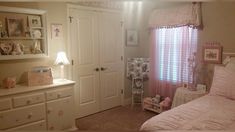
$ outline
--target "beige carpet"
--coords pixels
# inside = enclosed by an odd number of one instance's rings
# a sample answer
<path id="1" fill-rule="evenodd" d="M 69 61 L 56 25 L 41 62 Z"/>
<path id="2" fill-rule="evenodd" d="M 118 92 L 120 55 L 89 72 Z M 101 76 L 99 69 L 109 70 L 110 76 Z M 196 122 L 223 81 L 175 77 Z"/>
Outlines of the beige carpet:
<path id="1" fill-rule="evenodd" d="M 147 111 L 143 111 L 140 106 L 136 106 L 132 108 L 131 106 L 127 106 L 123 107 L 122 106 L 118 107 L 108 110 L 95 114 L 85 117 L 81 118 L 76 120 L 76 124 L 79 130 L 84 131 L 82 130 L 97 131 L 138 131 L 142 123 L 143 123 L 148 119 L 156 115 L 155 113 Z"/>

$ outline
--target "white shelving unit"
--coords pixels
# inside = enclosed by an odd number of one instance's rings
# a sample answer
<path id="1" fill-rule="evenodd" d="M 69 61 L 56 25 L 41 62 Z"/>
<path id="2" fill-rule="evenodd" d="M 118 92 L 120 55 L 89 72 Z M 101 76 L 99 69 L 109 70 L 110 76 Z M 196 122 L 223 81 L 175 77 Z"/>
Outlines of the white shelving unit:
<path id="1" fill-rule="evenodd" d="M 161 113 L 163 111 L 159 104 L 147 102 L 148 101 L 144 101 L 143 104 L 144 107 L 143 108 L 143 109 L 155 112 L 156 113 Z M 148 104 L 148 106 L 145 106 L 144 104 Z"/>
<path id="2" fill-rule="evenodd" d="M 42 10 L 34 9 L 10 7 L 0 6 L 0 20 L 2 24 L 2 30 L 6 31 L 7 32 L 8 25 L 6 23 L 7 17 L 11 16 L 14 17 L 23 17 L 26 24 L 24 28 L 25 33 L 28 33 L 28 35 L 22 36 L 13 37 L 9 36 L 9 32 L 8 35 L 4 37 L 0 35 L 0 44 L 3 43 L 19 43 L 24 46 L 31 50 L 28 51 L 30 52 L 24 52 L 23 50 L 24 53 L 20 55 L 14 55 L 10 54 L 4 55 L 0 53 L 0 60 L 4 60 L 23 59 L 42 58 L 48 57 L 48 46 L 47 42 L 46 19 L 46 11 Z M 29 26 L 29 16 L 40 16 L 41 26 Z M 36 40 L 40 48 L 41 53 L 35 53 L 31 51 L 32 47 L 36 42 Z M 33 37 L 32 32 L 33 31 L 34 31 L 37 30 L 41 32 L 41 37 Z"/>

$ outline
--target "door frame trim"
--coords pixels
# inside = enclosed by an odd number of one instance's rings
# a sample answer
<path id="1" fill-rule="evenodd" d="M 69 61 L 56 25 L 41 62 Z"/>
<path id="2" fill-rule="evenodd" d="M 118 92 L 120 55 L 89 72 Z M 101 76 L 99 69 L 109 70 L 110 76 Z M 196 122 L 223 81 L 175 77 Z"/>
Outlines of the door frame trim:
<path id="1" fill-rule="evenodd" d="M 82 6 L 81 5 L 67 4 L 67 36 L 67 44 L 68 57 L 71 61 L 73 60 L 72 55 L 72 45 L 70 37 L 70 18 L 69 20 L 70 13 L 70 9 L 76 9 L 92 11 L 104 12 L 108 12 L 119 13 L 121 14 L 121 21 L 124 22 L 123 13 L 122 14 L 121 10 L 110 9 L 106 9 L 94 7 Z M 125 104 L 125 89 L 124 85 L 125 79 L 125 74 L 124 55 L 124 44 L 125 42 L 124 37 L 125 39 L 124 30 L 124 23 L 122 26 L 122 33 L 123 31 L 122 38 L 122 57 L 123 55 L 122 63 L 123 71 L 121 89 L 120 87 L 121 98 L 121 105 L 124 106 Z M 69 65 L 68 72 L 68 77 L 70 80 L 74 80 L 73 75 L 73 66 L 71 65 Z M 122 90 L 123 92 L 122 94 L 121 92 Z"/>

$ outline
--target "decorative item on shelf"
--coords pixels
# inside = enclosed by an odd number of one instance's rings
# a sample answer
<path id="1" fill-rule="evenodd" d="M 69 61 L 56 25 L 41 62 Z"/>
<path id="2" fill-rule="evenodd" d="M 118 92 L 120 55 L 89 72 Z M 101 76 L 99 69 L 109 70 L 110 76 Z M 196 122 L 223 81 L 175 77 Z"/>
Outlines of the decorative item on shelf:
<path id="1" fill-rule="evenodd" d="M 6 42 L 0 42 L 0 51 L 1 55 L 10 55 L 12 51 L 12 43 Z"/>
<path id="2" fill-rule="evenodd" d="M 53 79 L 52 72 L 50 67 L 40 66 L 41 67 L 36 67 L 32 68 L 32 70 L 28 72 L 28 86 L 32 86 L 45 85 L 51 84 L 53 83 Z"/>
<path id="3" fill-rule="evenodd" d="M 214 63 L 221 64 L 222 58 L 222 47 L 219 42 L 207 42 L 203 47 L 203 59 L 205 63 Z"/>
<path id="4" fill-rule="evenodd" d="M 32 53 L 34 54 L 38 54 L 42 53 L 40 41 L 36 40 L 35 40 L 33 45 L 32 48 Z"/>
<path id="5" fill-rule="evenodd" d="M 2 30 L 0 36 L 1 34 L 1 38 L 8 38 L 7 31 L 6 30 Z"/>
<path id="6" fill-rule="evenodd" d="M 7 17 L 7 25 L 8 33 L 9 37 L 25 37 L 25 29 L 26 25 L 25 27 L 25 22 L 23 17 L 16 17 L 11 16 Z"/>
<path id="7" fill-rule="evenodd" d="M 24 54 L 23 49 L 23 45 L 19 43 L 13 43 L 12 46 L 13 44 L 12 48 L 13 47 L 11 54 L 14 55 L 20 55 Z"/>
<path id="8" fill-rule="evenodd" d="M 40 30 L 32 30 L 31 37 L 37 39 L 42 37 L 42 34 Z"/>
<path id="9" fill-rule="evenodd" d="M 11 88 L 14 88 L 16 84 L 16 77 L 6 77 L 3 81 L 2 83 L 4 88 L 9 88 L 7 89 Z"/>
<path id="10" fill-rule="evenodd" d="M 41 27 L 42 26 L 41 21 L 41 17 L 39 16 L 33 15 L 29 15 L 28 18 L 28 23 L 29 27 Z"/>
<path id="11" fill-rule="evenodd" d="M 189 72 L 188 81 L 189 81 L 187 86 L 189 90 L 196 90 L 196 79 L 195 81 L 196 78 L 195 77 L 197 64 L 196 63 L 196 53 L 192 53 L 194 54 L 190 57 L 188 59 Z"/>
<path id="12" fill-rule="evenodd" d="M 27 27 L 25 32 L 25 36 L 28 38 L 32 37 L 31 36 L 30 28 L 28 27 Z"/>
<path id="13" fill-rule="evenodd" d="M 64 80 L 64 65 L 66 65 L 70 64 L 69 61 L 66 56 L 65 52 L 61 52 L 63 51 L 57 53 L 57 57 L 55 61 L 55 65 L 60 65 L 60 79 L 63 80 Z"/>

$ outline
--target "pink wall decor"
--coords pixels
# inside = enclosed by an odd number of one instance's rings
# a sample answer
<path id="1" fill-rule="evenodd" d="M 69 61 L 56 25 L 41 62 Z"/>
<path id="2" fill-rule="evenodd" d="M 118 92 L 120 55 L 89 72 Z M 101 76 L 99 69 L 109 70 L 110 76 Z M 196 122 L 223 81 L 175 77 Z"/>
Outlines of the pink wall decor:
<path id="1" fill-rule="evenodd" d="M 4 79 L 3 82 L 3 87 L 6 88 L 14 88 L 16 84 L 16 78 L 14 77 L 8 77 Z"/>
<path id="2" fill-rule="evenodd" d="M 203 61 L 206 63 L 212 63 L 221 64 L 222 60 L 222 47 L 219 42 L 207 42 L 203 47 Z"/>

